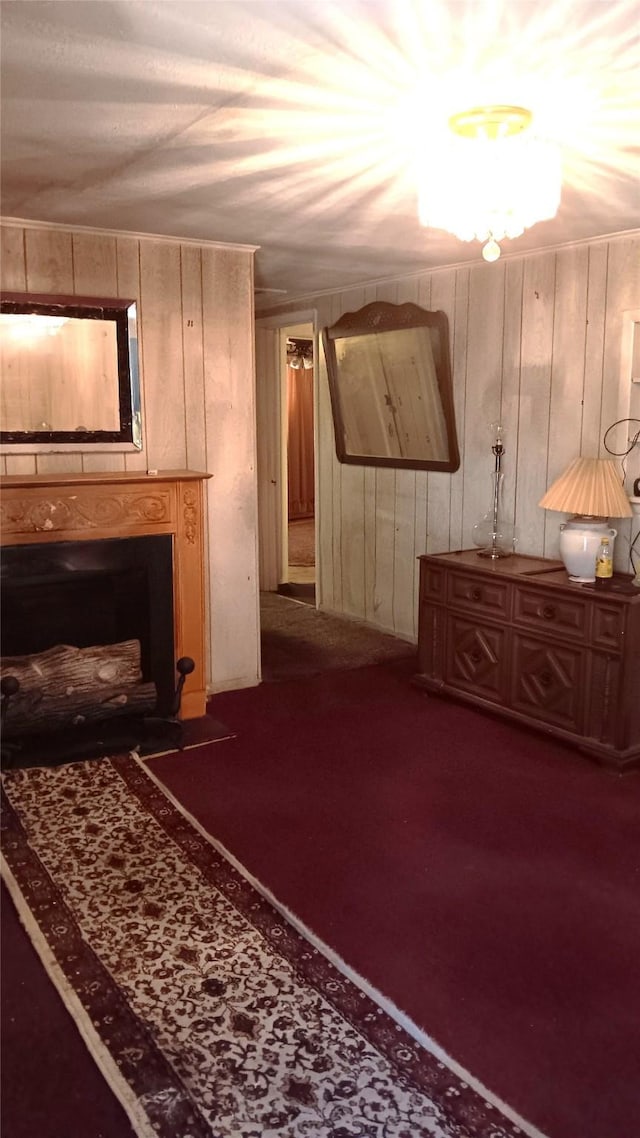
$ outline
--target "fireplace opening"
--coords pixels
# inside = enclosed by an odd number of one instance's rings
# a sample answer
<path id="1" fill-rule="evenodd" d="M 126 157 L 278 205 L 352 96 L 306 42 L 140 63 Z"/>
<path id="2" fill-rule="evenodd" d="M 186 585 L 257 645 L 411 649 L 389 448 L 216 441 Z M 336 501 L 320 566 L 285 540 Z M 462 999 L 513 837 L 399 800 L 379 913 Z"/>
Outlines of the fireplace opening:
<path id="1" fill-rule="evenodd" d="M 0 652 L 1 657 L 30 656 L 65 644 L 81 649 L 119 644 L 131 640 L 139 641 L 142 680 L 155 685 L 157 697 L 153 715 L 170 718 L 175 698 L 175 671 L 173 617 L 173 544 L 171 535 L 149 536 L 11 546 L 3 548 L 0 581 L 0 602 L 2 609 Z"/>

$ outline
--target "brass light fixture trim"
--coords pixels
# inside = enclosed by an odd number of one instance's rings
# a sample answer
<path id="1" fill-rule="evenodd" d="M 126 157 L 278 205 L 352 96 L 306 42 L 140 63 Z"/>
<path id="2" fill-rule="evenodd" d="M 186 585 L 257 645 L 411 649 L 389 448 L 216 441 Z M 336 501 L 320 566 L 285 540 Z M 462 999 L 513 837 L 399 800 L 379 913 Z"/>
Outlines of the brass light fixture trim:
<path id="1" fill-rule="evenodd" d="M 510 105 L 492 105 L 475 108 L 455 114 L 448 119 L 450 130 L 462 137 L 471 138 L 485 137 L 492 140 L 517 134 L 528 128 L 533 120 L 532 112 L 522 107 Z"/>

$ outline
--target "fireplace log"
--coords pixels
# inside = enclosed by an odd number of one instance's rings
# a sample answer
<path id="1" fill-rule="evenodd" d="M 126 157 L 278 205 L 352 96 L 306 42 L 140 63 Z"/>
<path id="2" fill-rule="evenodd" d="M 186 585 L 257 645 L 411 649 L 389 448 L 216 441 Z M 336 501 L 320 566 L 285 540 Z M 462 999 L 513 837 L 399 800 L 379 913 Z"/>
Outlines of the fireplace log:
<path id="1" fill-rule="evenodd" d="M 74 701 L 73 708 L 68 707 L 69 701 L 57 703 L 44 698 L 24 716 L 18 709 L 13 713 L 9 708 L 4 722 L 3 734 L 7 738 L 41 733 L 45 730 L 81 726 L 117 716 L 139 715 L 151 712 L 155 709 L 157 696 L 155 683 L 141 683 L 129 688 L 118 687 L 85 696 Z"/>
<path id="2" fill-rule="evenodd" d="M 8 737 L 76 723 L 88 722 L 119 715 L 153 710 L 156 703 L 156 684 L 142 682 L 139 640 L 130 640 L 119 644 L 84 648 L 60 645 L 35 655 L 0 658 L 0 676 L 12 676 L 20 683 L 19 689 L 8 704 L 3 726 L 4 732 Z"/>

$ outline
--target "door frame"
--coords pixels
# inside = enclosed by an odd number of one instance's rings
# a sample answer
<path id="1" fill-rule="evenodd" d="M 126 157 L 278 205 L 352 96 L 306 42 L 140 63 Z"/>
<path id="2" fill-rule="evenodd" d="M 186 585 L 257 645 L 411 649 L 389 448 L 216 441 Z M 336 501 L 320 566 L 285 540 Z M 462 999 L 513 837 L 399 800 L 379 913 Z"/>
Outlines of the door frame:
<path id="1" fill-rule="evenodd" d="M 277 578 L 281 584 L 287 579 L 288 555 L 287 428 L 286 413 L 286 340 L 292 329 L 302 325 L 309 325 L 312 330 L 314 365 L 313 402 L 314 432 L 314 498 L 315 548 L 319 549 L 318 536 L 319 528 L 318 505 L 319 501 L 318 488 L 318 347 L 317 314 L 316 309 L 305 309 L 264 317 L 256 316 L 256 328 L 278 332 L 277 355 L 278 378 L 277 393 L 269 407 L 269 412 L 272 416 L 269 437 L 278 439 L 279 454 L 273 457 L 273 468 L 279 470 L 280 484 L 280 493 L 277 497 L 277 515 L 272 518 L 264 517 L 265 505 L 259 503 L 260 517 L 259 529 L 272 525 L 281 538 L 277 555 Z M 316 560 L 315 574 L 316 584 L 316 607 L 321 596 L 321 580 L 322 568 Z"/>

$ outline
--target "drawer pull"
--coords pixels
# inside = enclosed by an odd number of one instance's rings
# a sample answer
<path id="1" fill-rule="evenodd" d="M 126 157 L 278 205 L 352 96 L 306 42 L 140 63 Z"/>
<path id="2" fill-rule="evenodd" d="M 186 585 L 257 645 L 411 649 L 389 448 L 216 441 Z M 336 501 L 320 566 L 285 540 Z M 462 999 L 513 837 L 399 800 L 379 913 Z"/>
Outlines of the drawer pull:
<path id="1" fill-rule="evenodd" d="M 542 611 L 542 616 L 547 620 L 553 620 L 556 615 L 556 608 L 552 605 L 548 604 L 543 606 Z"/>
<path id="2" fill-rule="evenodd" d="M 482 659 L 482 652 L 478 649 L 474 649 L 470 655 L 470 659 L 473 664 L 479 664 Z"/>
<path id="3" fill-rule="evenodd" d="M 482 598 L 482 592 L 480 588 L 474 587 L 471 591 L 470 597 L 474 601 L 480 601 Z"/>
<path id="4" fill-rule="evenodd" d="M 549 687 L 552 681 L 552 674 L 548 671 L 542 671 L 539 676 L 539 681 L 542 687 Z"/>

